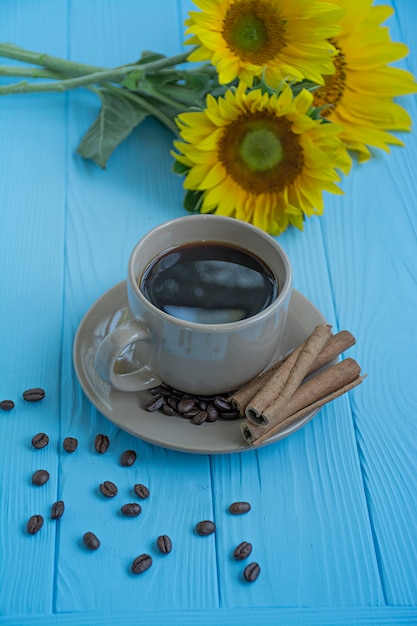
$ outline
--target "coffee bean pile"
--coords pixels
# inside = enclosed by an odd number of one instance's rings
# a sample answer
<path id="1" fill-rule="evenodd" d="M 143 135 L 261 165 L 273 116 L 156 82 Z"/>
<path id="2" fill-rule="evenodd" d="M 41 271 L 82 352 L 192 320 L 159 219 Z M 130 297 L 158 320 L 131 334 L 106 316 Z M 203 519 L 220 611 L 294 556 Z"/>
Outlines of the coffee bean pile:
<path id="1" fill-rule="evenodd" d="M 160 408 L 170 406 L 177 413 L 191 419 L 197 424 L 222 418 L 234 420 L 236 416 L 230 403 L 223 396 L 205 397 L 197 397 L 171 390 L 168 396 L 167 386 L 163 385 L 152 391 L 153 395 L 146 410 L 152 411 Z M 130 570 L 135 575 L 144 573 L 152 566 L 153 560 L 151 555 L 144 552 L 131 561 Z M 29 535 L 36 535 L 44 527 L 44 517 L 39 514 L 33 514 L 26 523 L 26 530 Z M 195 533 L 202 537 L 216 533 L 216 524 L 211 520 L 202 520 L 195 525 Z M 100 548 L 101 542 L 94 532 L 88 531 L 82 535 L 82 542 L 86 550 L 96 551 Z M 252 544 L 243 540 L 233 551 L 233 556 L 238 562 L 248 558 L 252 552 Z M 141 505 L 135 501 L 121 505 L 120 514 L 128 518 L 138 517 L 142 511 Z M 110 439 L 106 434 L 98 433 L 93 442 L 93 447 L 98 454 L 105 454 L 110 446 Z M 113 498 L 118 495 L 119 491 L 115 483 L 106 479 L 98 487 L 98 491 L 106 498 Z M 161 555 L 166 555 L 172 552 L 172 539 L 167 535 L 158 535 L 155 545 Z M 243 572 L 243 580 L 254 583 L 260 573 L 259 563 L 253 562 L 246 566 Z M 38 469 L 32 474 L 31 481 L 34 486 L 41 487 L 49 481 L 50 475 L 46 469 Z M 31 443 L 33 450 L 40 450 L 49 445 L 49 437 L 46 433 L 40 432 L 32 436 Z M 228 508 L 229 514 L 240 515 L 248 513 L 251 509 L 250 502 L 233 502 Z M 23 397 L 26 402 L 37 402 L 45 398 L 45 391 L 39 387 L 24 392 Z M 124 450 L 120 457 L 120 466 L 130 467 L 136 462 L 137 456 L 136 450 Z M 64 515 L 65 504 L 62 499 L 51 504 L 50 519 L 57 521 Z M 68 436 L 63 439 L 63 450 L 70 455 L 78 449 L 78 439 Z M 142 500 L 150 498 L 150 491 L 145 485 L 138 483 L 133 486 L 133 493 Z M 0 401 L 0 410 L 9 411 L 15 407 L 13 400 Z M 200 412 L 206 414 L 203 420 L 196 419 Z"/>
<path id="2" fill-rule="evenodd" d="M 239 414 L 235 409 L 227 397 L 222 395 L 204 396 L 199 396 L 183 392 L 172 388 L 167 385 L 163 384 L 150 390 L 151 396 L 144 404 L 144 409 L 150 412 L 159 411 L 169 416 L 177 415 L 189 419 L 198 426 L 204 423 L 216 422 L 219 418 L 227 420 L 233 420 L 239 418 Z"/>

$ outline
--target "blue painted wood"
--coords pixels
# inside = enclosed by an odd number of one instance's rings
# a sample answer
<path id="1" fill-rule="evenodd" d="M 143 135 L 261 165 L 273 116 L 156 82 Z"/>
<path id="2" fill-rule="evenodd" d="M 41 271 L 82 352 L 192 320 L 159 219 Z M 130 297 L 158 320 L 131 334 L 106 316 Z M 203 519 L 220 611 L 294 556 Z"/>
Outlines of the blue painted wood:
<path id="1" fill-rule="evenodd" d="M 124 433 L 98 413 L 81 391 L 72 366 L 72 342 L 80 320 L 92 302 L 125 276 L 129 251 L 144 232 L 163 221 L 183 214 L 181 180 L 171 173 L 171 134 L 154 121 L 146 121 L 114 152 L 105 171 L 77 156 L 76 146 L 99 110 L 95 95 L 81 89 L 73 93 L 0 98 L 0 215 L 0 399 L 11 397 L 17 402 L 14 411 L 0 415 L 0 440 L 7 443 L 0 455 L 0 624 L 182 624 L 250 624 L 416 624 L 416 531 L 415 324 L 416 286 L 416 181 L 413 168 L 417 155 L 416 134 L 405 135 L 406 148 L 375 156 L 371 162 L 355 167 L 344 183 L 345 197 L 327 197 L 324 217 L 307 220 L 304 233 L 289 231 L 279 238 L 293 263 L 295 286 L 316 304 L 336 330 L 348 327 L 358 338 L 350 352 L 369 374 L 364 385 L 325 408 L 303 430 L 272 446 L 240 455 L 196 456 L 165 450 Z M 75 60 L 109 67 L 135 60 L 143 48 L 174 54 L 182 48 L 184 18 L 193 5 L 191 0 L 155 0 L 152 4 L 129 0 L 38 0 L 31 2 L 3 0 L 0 7 L 0 40 Z M 416 72 L 414 32 L 417 4 L 395 2 L 396 16 L 390 21 L 393 38 L 408 43 L 411 54 L 401 65 Z M 236 543 L 250 540 L 263 571 L 253 586 L 242 581 L 242 566 L 230 556 Z M 123 519 L 119 513 L 120 505 L 133 499 L 132 486 L 141 481 L 152 491 L 138 519 Z M 153 555 L 154 566 L 139 578 L 129 573 L 130 561 L 142 551 Z M 47 389 L 47 398 L 36 406 L 22 402 L 21 391 L 36 384 Z M 195 535 L 194 524 L 202 519 L 215 519 L 219 531 L 204 539 Z M 96 553 L 87 553 L 80 541 L 85 530 L 95 531 L 103 543 Z M 31 538 L 23 530 L 32 513 L 45 515 L 44 529 Z M 50 482 L 40 489 L 30 485 L 30 474 L 41 466 L 51 471 Z M 113 480 L 119 487 L 118 497 L 105 502 L 97 489 L 102 480 Z M 236 518 L 227 512 L 230 502 L 243 499 L 252 502 L 251 513 Z M 161 556 L 154 545 L 158 534 L 170 534 L 175 548 L 170 555 Z M 97 455 L 92 442 L 99 432 L 108 434 L 112 443 L 106 455 Z M 38 431 L 48 432 L 51 444 L 43 450 L 32 450 L 29 439 Z M 67 510 L 58 524 L 48 518 L 51 503 L 64 498 Z M 120 467 L 120 454 L 130 447 L 139 455 L 133 468 Z M 62 451 L 63 437 L 76 436 L 80 446 L 72 456 Z M 416 97 L 403 99 L 412 117 L 416 120 Z"/>

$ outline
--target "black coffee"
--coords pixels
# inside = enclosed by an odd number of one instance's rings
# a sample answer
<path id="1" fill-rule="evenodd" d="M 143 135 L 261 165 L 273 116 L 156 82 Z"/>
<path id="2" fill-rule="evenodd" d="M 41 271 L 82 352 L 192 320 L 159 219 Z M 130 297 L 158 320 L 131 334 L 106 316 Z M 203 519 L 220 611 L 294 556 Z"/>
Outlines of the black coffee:
<path id="1" fill-rule="evenodd" d="M 170 249 L 150 263 L 141 278 L 139 286 L 146 298 L 158 308 L 173 316 L 187 321 L 208 324 L 221 324 L 241 320 L 255 315 L 270 305 L 277 296 L 278 290 L 277 282 L 271 270 L 257 257 L 232 245 L 214 242 L 199 242 L 187 244 Z"/>

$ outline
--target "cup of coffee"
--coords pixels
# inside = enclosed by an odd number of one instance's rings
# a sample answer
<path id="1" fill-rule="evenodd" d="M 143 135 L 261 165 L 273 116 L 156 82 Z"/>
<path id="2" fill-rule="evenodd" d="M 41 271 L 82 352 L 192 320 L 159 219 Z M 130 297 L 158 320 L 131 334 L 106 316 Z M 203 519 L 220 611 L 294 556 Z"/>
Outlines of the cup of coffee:
<path id="1" fill-rule="evenodd" d="M 110 332 L 98 347 L 95 363 L 99 375 L 113 387 L 122 391 L 140 391 L 163 383 L 185 392 L 201 395 L 219 394 L 236 389 L 259 374 L 278 352 L 285 325 L 292 286 L 292 271 L 287 255 L 273 237 L 251 225 L 233 218 L 200 214 L 175 219 L 157 226 L 142 238 L 133 249 L 128 263 L 127 294 L 131 319 Z M 123 371 L 120 365 L 124 352 L 134 349 L 139 365 L 132 371 Z"/>

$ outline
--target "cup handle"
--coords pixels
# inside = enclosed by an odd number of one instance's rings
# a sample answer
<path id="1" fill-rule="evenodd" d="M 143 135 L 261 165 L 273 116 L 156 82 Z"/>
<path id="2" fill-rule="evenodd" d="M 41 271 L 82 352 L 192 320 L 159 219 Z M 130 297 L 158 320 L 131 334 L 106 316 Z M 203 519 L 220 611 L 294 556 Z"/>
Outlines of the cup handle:
<path id="1" fill-rule="evenodd" d="M 119 326 L 109 333 L 101 342 L 96 353 L 95 360 L 95 366 L 98 373 L 103 380 L 118 390 L 130 392 L 139 391 L 154 387 L 162 383 L 157 376 L 153 374 L 149 367 L 145 364 L 140 368 L 131 372 L 122 374 L 117 373 L 115 367 L 118 359 L 123 351 L 130 345 L 140 341 L 150 341 L 150 331 L 144 323 L 138 320 L 130 320 Z"/>

